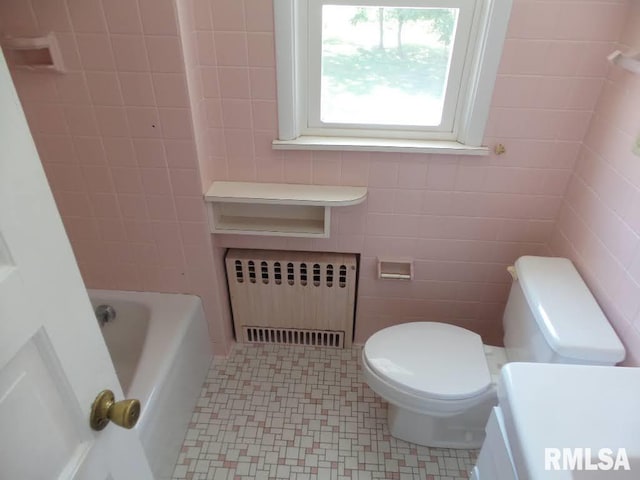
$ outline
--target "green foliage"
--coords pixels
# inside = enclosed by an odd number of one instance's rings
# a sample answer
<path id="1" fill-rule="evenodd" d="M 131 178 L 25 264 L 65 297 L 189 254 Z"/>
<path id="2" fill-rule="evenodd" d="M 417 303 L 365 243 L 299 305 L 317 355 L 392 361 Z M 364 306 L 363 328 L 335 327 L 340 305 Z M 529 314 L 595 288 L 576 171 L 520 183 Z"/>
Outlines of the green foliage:
<path id="1" fill-rule="evenodd" d="M 446 45 L 450 44 L 455 22 L 453 11 L 449 9 L 433 9 L 431 12 L 430 19 L 433 26 L 433 30 L 439 34 L 439 38 L 442 43 Z"/>
<path id="2" fill-rule="evenodd" d="M 352 25 L 356 25 L 359 23 L 367 22 L 371 21 L 369 18 L 369 8 L 358 8 L 356 13 L 350 20 Z"/>
<path id="3" fill-rule="evenodd" d="M 395 19 L 399 25 L 410 22 L 416 22 L 423 21 L 430 22 L 432 30 L 439 34 L 439 38 L 442 43 L 446 45 L 450 43 L 453 31 L 454 21 L 453 13 L 451 9 L 430 8 L 418 9 L 394 8 L 385 13 L 386 18 Z"/>
<path id="4" fill-rule="evenodd" d="M 439 35 L 440 42 L 447 46 L 450 43 L 455 23 L 454 14 L 452 9 L 437 8 L 383 8 L 366 7 L 362 8 L 358 8 L 356 14 L 350 19 L 353 26 L 363 22 L 376 21 L 381 23 L 385 21 L 396 21 L 398 28 L 398 37 L 400 38 L 402 26 L 406 23 L 411 22 L 426 22 L 430 24 L 430 29 Z M 375 20 L 371 18 L 374 9 L 378 11 Z M 382 16 L 379 12 L 383 10 Z"/>
<path id="5" fill-rule="evenodd" d="M 384 49 L 384 21 L 385 17 L 384 12 L 384 7 L 377 7 L 377 19 L 379 26 L 379 43 L 378 47 L 381 49 Z M 359 8 L 354 16 L 351 20 L 352 25 L 357 25 L 358 23 L 370 21 L 369 16 L 369 11 L 374 8 L 370 7 L 368 8 Z"/>

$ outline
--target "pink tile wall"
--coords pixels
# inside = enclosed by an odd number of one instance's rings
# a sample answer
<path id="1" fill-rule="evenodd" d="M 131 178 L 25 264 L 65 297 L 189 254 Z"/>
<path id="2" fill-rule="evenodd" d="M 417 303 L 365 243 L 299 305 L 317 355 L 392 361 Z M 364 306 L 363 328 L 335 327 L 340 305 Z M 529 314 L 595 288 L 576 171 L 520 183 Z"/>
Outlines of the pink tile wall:
<path id="1" fill-rule="evenodd" d="M 640 159 L 630 151 L 640 132 L 640 77 L 612 66 L 598 102 L 562 207 L 550 244 L 553 253 L 573 258 L 627 348 L 626 364 L 640 366 Z M 634 2 L 618 49 L 640 48 L 640 6 Z"/>
<path id="2" fill-rule="evenodd" d="M 270 149 L 277 125 L 272 0 L 92 0 L 0 1 L 0 32 L 15 35 L 56 31 L 69 73 L 60 76 L 15 72 L 15 80 L 86 281 L 93 287 L 192 292 L 203 296 L 214 338 L 225 352 L 230 334 L 229 314 L 224 303 L 224 273 L 218 266 L 225 247 L 242 247 L 357 252 L 362 256 L 355 341 L 362 342 L 377 329 L 396 323 L 426 318 L 459 324 L 480 332 L 488 343 L 501 343 L 500 319 L 510 282 L 504 268 L 522 254 L 546 254 L 556 218 L 567 210 L 562 201 L 599 93 L 605 84 L 608 68 L 605 58 L 617 42 L 628 6 L 625 0 L 546 1 L 516 0 L 486 136 L 486 144 L 504 143 L 508 153 L 480 158 L 430 155 L 321 152 L 283 152 Z M 318 240 L 215 235 L 213 256 L 200 194 L 213 179 L 369 186 L 370 196 L 364 205 L 333 210 L 331 239 Z M 375 265 L 377 256 L 409 256 L 415 259 L 416 280 L 410 283 L 376 280 Z M 608 250 L 631 256 L 628 236 L 616 235 Z M 622 228 L 610 220 L 606 228 Z M 590 243 L 588 252 L 600 252 Z"/>
<path id="3" fill-rule="evenodd" d="M 486 136 L 486 144 L 505 143 L 508 153 L 481 158 L 431 155 L 273 151 L 270 143 L 276 136 L 277 125 L 272 0 L 194 0 L 197 59 L 202 91 L 209 148 L 211 179 L 223 180 L 353 185 L 369 186 L 369 200 L 362 206 L 333 209 L 331 239 L 319 240 L 215 235 L 216 248 L 235 247 L 357 252 L 362 254 L 355 341 L 362 342 L 377 329 L 397 323 L 422 319 L 445 321 L 468 327 L 482 334 L 487 342 L 501 344 L 501 316 L 511 279 L 504 269 L 521 254 L 548 254 L 547 245 L 582 141 L 608 70 L 605 58 L 617 40 L 627 8 L 626 1 L 542 1 L 516 0 Z M 377 256 L 407 256 L 415 259 L 416 279 L 411 283 L 376 280 Z"/>
<path id="4" fill-rule="evenodd" d="M 207 103 L 205 95 L 205 84 L 201 77 L 198 57 L 205 55 L 199 45 L 201 34 L 196 27 L 202 18 L 198 2 L 194 0 L 186 0 L 177 3 L 178 18 L 181 34 L 187 83 L 189 90 L 189 98 L 194 128 L 195 147 L 199 165 L 201 185 L 201 191 L 206 192 L 214 178 L 212 151 L 213 151 L 207 119 Z M 216 248 L 212 250 L 215 258 L 213 265 L 213 282 L 208 279 L 214 293 L 217 310 L 216 322 L 228 352 L 233 342 L 233 331 L 230 307 L 227 299 L 226 276 L 224 269 L 224 249 Z M 213 40 L 209 38 L 208 48 L 213 52 Z M 217 81 L 212 84 L 217 85 Z"/>
<path id="5" fill-rule="evenodd" d="M 90 287 L 98 288 L 188 293 L 199 295 L 203 300 L 216 353 L 227 352 L 231 333 L 227 322 L 220 322 L 219 289 L 203 202 L 184 58 L 174 2 L 170 0 L 0 0 L 0 35 L 29 36 L 55 32 L 60 44 L 67 72 L 63 75 L 14 70 L 14 80 L 86 284 Z"/>

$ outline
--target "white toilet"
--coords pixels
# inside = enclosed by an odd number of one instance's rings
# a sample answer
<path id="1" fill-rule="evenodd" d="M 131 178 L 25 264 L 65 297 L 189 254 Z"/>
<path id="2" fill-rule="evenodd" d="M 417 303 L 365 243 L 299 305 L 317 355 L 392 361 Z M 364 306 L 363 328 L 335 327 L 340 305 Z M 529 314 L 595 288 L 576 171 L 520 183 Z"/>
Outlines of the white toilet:
<path id="1" fill-rule="evenodd" d="M 362 355 L 364 377 L 371 389 L 388 402 L 388 425 L 392 436 L 421 445 L 452 448 L 479 448 L 484 438 L 484 430 L 492 407 L 497 404 L 496 386 L 500 370 L 505 363 L 514 361 L 603 365 L 614 365 L 624 359 L 625 349 L 572 263 L 569 259 L 526 256 L 515 261 L 514 279 L 503 318 L 505 348 L 483 345 L 480 336 L 463 328 L 438 322 L 419 322 L 402 324 L 386 328 L 372 335 L 365 344 Z"/>

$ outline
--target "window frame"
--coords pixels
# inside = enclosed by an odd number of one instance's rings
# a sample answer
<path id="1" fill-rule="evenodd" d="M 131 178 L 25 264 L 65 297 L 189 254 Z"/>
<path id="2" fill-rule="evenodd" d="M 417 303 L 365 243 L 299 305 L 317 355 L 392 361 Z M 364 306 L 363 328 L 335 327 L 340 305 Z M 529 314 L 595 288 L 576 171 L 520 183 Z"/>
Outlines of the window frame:
<path id="1" fill-rule="evenodd" d="M 468 75 L 468 67 L 465 61 L 470 47 L 469 41 L 473 33 L 475 5 L 475 0 L 445 0 L 448 8 L 458 8 L 460 12 L 458 22 L 461 27 L 456 30 L 455 45 L 461 45 L 453 49 L 449 80 L 447 84 L 442 121 L 439 126 L 420 126 L 407 124 L 397 125 L 350 124 L 321 122 L 321 71 L 322 55 L 309 55 L 306 82 L 308 89 L 306 117 L 308 124 L 300 129 L 302 135 L 323 135 L 404 138 L 421 138 L 427 135 L 431 138 L 454 140 L 457 128 L 455 122 L 459 115 L 461 90 Z M 308 24 L 309 52 L 322 50 L 322 6 L 327 5 L 368 6 L 376 7 L 388 5 L 390 0 L 312 0 Z M 402 0 L 402 7 L 413 8 L 443 7 L 444 0 Z"/>
<path id="2" fill-rule="evenodd" d="M 512 0 L 476 0 L 470 36 L 466 49 L 467 60 L 462 71 L 461 82 L 452 129 L 446 132 L 430 132 L 411 129 L 358 129 L 354 128 L 336 129 L 330 126 L 318 128 L 309 124 L 309 99 L 311 92 L 309 85 L 310 68 L 308 23 L 309 5 L 324 0 L 274 0 L 278 110 L 278 139 L 273 141 L 273 149 L 319 149 L 342 150 L 393 151 L 487 154 L 489 150 L 481 146 L 489 113 L 492 95 L 510 15 Z M 325 1 L 330 4 L 405 6 L 415 5 L 417 0 L 381 0 Z"/>

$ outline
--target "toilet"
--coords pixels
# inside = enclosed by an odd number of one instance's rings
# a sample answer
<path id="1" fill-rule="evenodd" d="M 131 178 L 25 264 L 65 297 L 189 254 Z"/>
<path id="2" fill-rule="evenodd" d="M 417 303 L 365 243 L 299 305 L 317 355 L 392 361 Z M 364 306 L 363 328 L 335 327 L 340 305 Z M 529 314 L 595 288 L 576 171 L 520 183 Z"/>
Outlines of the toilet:
<path id="1" fill-rule="evenodd" d="M 614 365 L 625 358 L 624 347 L 570 260 L 563 258 L 525 256 L 518 259 L 511 271 L 514 278 L 503 318 L 505 348 L 483 345 L 480 335 L 464 328 L 434 321 L 414 322 L 392 326 L 379 331 L 368 339 L 362 351 L 362 366 L 365 380 L 372 390 L 388 402 L 388 424 L 391 435 L 403 440 L 425 446 L 451 448 L 479 448 L 484 440 L 484 429 L 492 409 L 497 403 L 496 387 L 501 367 L 508 362 L 533 362 L 602 365 Z"/>

